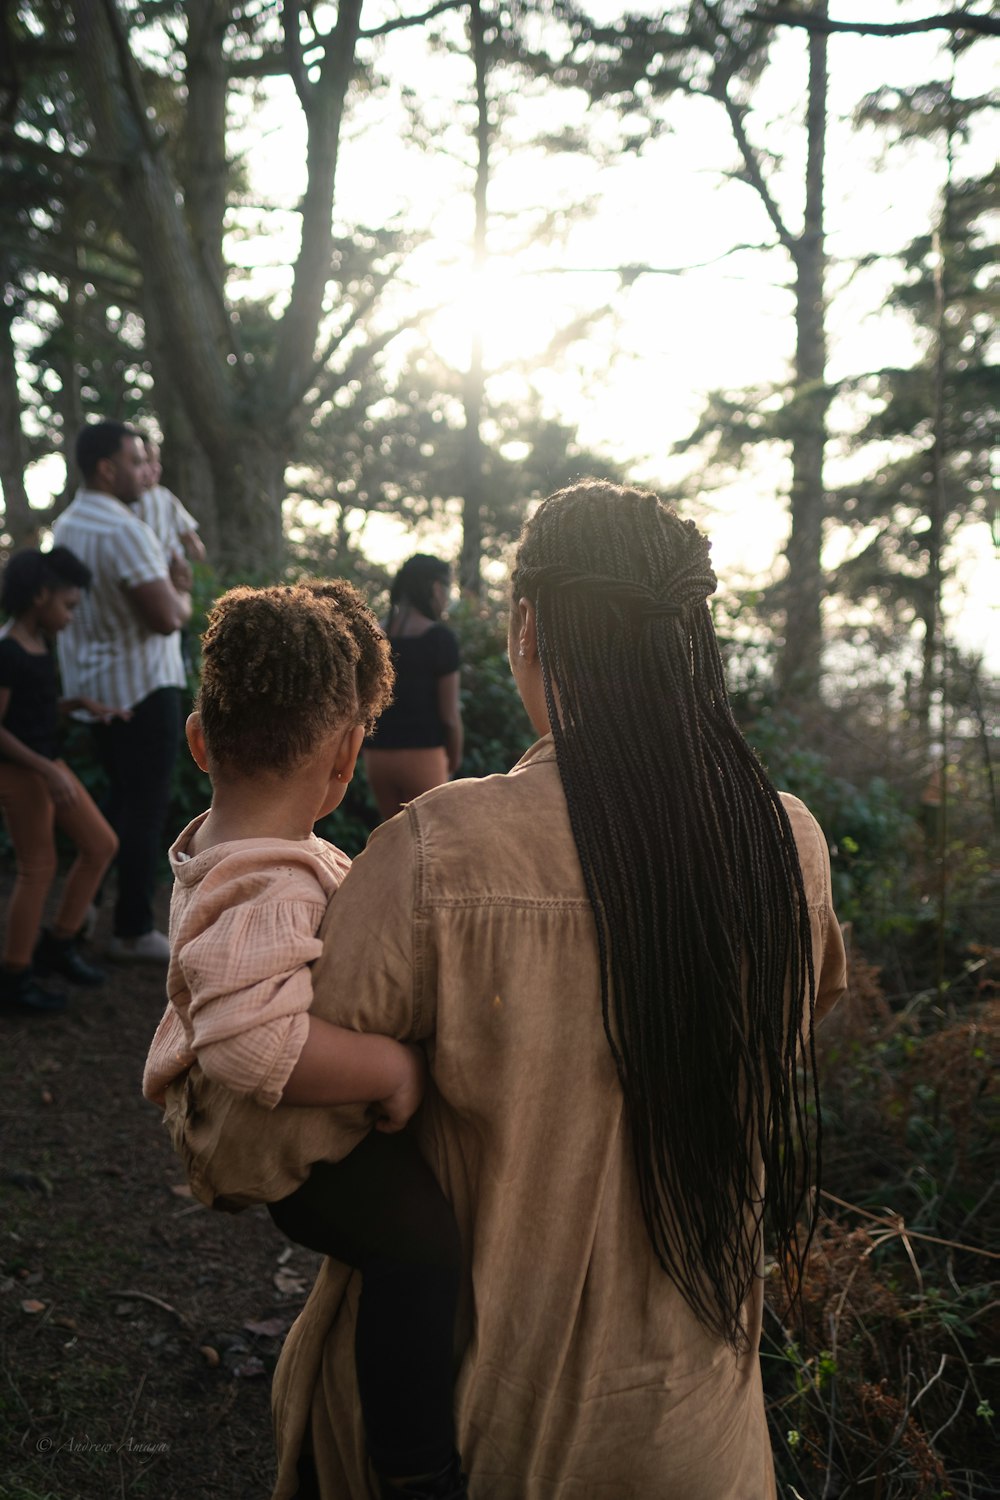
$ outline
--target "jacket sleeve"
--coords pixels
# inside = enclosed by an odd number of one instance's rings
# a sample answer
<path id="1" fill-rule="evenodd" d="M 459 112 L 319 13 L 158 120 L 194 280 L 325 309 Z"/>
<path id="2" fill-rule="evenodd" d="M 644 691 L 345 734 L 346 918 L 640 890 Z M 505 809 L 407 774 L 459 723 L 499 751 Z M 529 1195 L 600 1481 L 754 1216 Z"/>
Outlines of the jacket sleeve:
<path id="1" fill-rule="evenodd" d="M 419 862 L 415 819 L 408 809 L 374 831 L 365 850 L 356 860 L 329 908 L 320 931 L 324 950 L 313 971 L 314 1012 L 330 1022 L 357 1030 L 379 1032 L 403 1040 L 421 1040 L 433 1030 L 433 1019 L 419 1003 L 420 980 L 425 957 L 424 926 L 417 890 Z"/>

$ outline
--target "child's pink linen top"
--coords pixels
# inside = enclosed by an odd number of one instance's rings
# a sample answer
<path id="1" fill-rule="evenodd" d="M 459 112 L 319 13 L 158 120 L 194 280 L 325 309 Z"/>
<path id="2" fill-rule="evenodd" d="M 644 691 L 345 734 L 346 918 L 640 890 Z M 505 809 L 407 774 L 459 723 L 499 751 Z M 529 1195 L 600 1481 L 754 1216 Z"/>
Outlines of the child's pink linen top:
<path id="1" fill-rule="evenodd" d="M 205 812 L 187 826 L 168 852 L 175 880 L 170 911 L 170 959 L 167 978 L 168 1005 L 151 1045 L 144 1070 L 143 1094 L 162 1108 L 167 1087 L 197 1060 L 206 1076 L 270 1109 L 277 1103 L 306 1040 L 312 994 L 310 965 L 323 950 L 316 934 L 330 900 L 350 868 L 350 859 L 332 845 L 312 834 L 306 840 L 249 839 L 226 842 L 192 856 L 186 853 L 193 837 L 207 816 Z"/>

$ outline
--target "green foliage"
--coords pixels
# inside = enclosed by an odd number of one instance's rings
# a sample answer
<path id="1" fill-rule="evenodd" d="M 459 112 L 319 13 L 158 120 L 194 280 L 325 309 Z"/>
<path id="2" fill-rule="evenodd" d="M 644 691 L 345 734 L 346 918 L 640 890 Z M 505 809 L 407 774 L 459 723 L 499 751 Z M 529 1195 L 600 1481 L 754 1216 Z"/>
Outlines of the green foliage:
<path id="1" fill-rule="evenodd" d="M 995 1156 L 996 1104 L 989 1087 L 1000 1038 L 1000 1016 L 986 969 L 970 969 L 947 1009 L 920 995 L 898 1013 L 886 1002 L 874 969 L 858 959 L 852 965 L 850 991 L 816 1037 L 824 1112 L 824 1188 L 818 1231 L 808 1265 L 798 1315 L 780 1305 L 769 1282 L 762 1349 L 762 1365 L 779 1481 L 806 1500 L 825 1495 L 877 1493 L 887 1500 L 971 1500 L 987 1493 L 993 1414 L 988 1381 L 993 1373 L 990 1316 L 997 1299 L 993 1263 L 982 1253 L 995 1245 L 999 1226 L 990 1184 Z"/>
<path id="2" fill-rule="evenodd" d="M 827 756 L 814 746 L 803 722 L 791 713 L 764 711 L 744 729 L 777 787 L 802 799 L 820 823 L 830 845 L 834 905 L 841 921 L 855 923 L 860 942 L 883 938 L 901 928 L 909 930 L 916 919 L 908 877 L 919 833 L 914 819 L 907 812 L 897 791 L 878 775 L 867 780 L 863 788 L 835 772 Z"/>
<path id="3" fill-rule="evenodd" d="M 521 704 L 507 658 L 506 617 L 463 605 L 452 615 L 451 622 L 459 637 L 462 651 L 462 708 L 466 739 L 462 776 L 481 776 L 508 771 L 536 738 Z"/>

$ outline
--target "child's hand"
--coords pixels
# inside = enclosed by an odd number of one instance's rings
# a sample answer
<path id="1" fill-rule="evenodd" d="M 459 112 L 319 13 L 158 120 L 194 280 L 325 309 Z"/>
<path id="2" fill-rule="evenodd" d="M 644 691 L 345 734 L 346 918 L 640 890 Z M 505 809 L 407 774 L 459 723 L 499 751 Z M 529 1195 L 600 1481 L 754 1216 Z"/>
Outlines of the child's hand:
<path id="1" fill-rule="evenodd" d="M 400 1044 L 400 1073 L 398 1085 L 390 1094 L 375 1105 L 378 1116 L 375 1128 L 385 1133 L 394 1133 L 403 1129 L 417 1109 L 423 1097 L 426 1080 L 426 1064 L 421 1050 L 413 1045 Z"/>

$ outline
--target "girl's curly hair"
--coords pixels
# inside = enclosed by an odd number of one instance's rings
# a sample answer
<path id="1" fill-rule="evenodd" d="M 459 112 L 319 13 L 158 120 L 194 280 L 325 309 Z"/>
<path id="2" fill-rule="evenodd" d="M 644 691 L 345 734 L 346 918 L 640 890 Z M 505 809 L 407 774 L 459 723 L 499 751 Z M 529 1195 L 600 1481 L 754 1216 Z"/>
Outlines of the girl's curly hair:
<path id="1" fill-rule="evenodd" d="M 214 762 L 237 773 L 289 770 L 309 755 L 321 738 L 340 725 L 362 725 L 369 730 L 392 696 L 393 677 L 390 650 L 362 596 L 344 581 L 314 580 L 304 584 L 262 588 L 236 587 L 220 597 L 211 610 L 202 640 L 202 672 L 198 703 L 207 748 Z"/>

